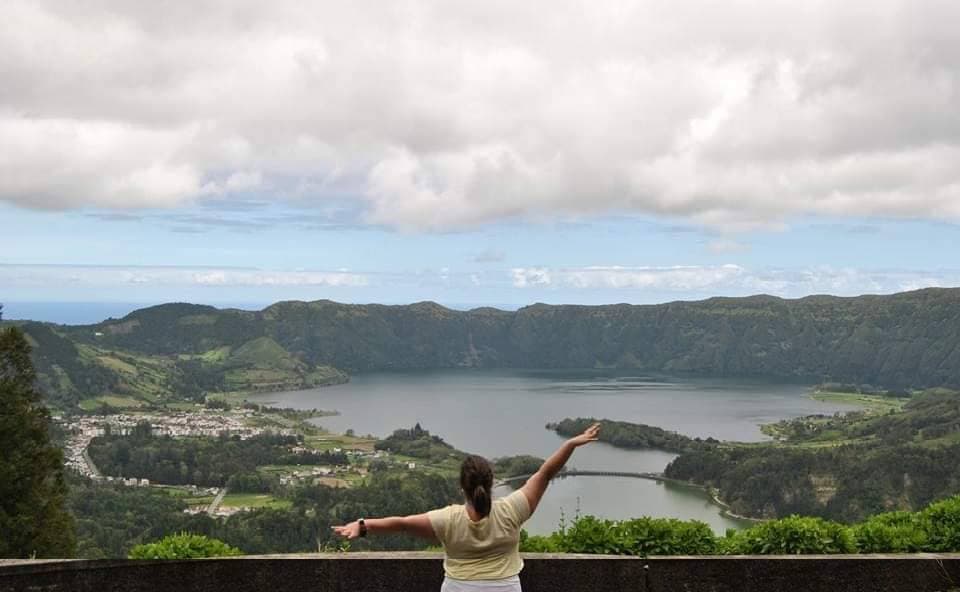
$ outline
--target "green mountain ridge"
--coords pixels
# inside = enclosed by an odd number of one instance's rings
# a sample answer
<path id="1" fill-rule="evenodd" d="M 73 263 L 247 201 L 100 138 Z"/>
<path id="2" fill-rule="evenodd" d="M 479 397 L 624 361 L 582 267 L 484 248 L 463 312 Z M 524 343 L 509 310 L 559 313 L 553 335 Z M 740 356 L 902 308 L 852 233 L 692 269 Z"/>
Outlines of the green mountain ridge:
<path id="1" fill-rule="evenodd" d="M 249 386 L 266 390 L 306 380 L 317 369 L 332 377 L 337 369 L 347 372 L 470 367 L 513 368 L 627 368 L 645 371 L 725 377 L 799 378 L 901 388 L 960 387 L 960 289 L 928 289 L 891 295 L 850 297 L 814 296 L 789 301 L 768 295 L 649 305 L 618 304 L 597 306 L 536 304 L 514 311 L 483 308 L 459 312 L 428 301 L 409 305 L 342 304 L 327 300 L 279 302 L 257 312 L 175 302 L 139 310 L 121 318 L 83 326 L 43 325 L 63 342 L 57 346 L 38 338 L 37 357 L 47 365 L 45 390 L 59 397 L 65 381 L 49 378 L 61 370 L 69 376 L 81 374 L 67 345 L 149 362 L 174 385 L 178 372 L 200 390 L 211 390 L 203 372 L 217 370 L 244 349 L 260 351 L 245 357 L 243 371 L 282 371 L 284 378 L 250 374 Z M 101 383 L 122 378 L 114 368 L 105 375 L 88 367 Z"/>

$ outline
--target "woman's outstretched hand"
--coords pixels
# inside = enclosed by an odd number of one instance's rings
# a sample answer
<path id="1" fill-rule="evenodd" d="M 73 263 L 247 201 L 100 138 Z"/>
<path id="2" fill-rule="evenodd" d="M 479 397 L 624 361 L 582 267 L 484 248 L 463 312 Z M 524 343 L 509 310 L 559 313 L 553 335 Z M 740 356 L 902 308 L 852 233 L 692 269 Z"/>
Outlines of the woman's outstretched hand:
<path id="1" fill-rule="evenodd" d="M 591 442 L 597 441 L 599 437 L 600 423 L 596 423 L 586 429 L 583 433 L 568 440 L 575 448 Z"/>
<path id="2" fill-rule="evenodd" d="M 360 536 L 360 528 L 358 520 L 342 526 L 335 526 L 331 527 L 336 534 L 349 540 L 355 539 Z"/>
<path id="3" fill-rule="evenodd" d="M 581 434 L 565 441 L 561 447 L 543 463 L 539 470 L 527 480 L 521 489 L 527 500 L 531 514 L 535 511 L 550 482 L 562 469 L 577 448 L 584 445 L 598 440 L 600 423 L 595 423 L 589 427 Z"/>

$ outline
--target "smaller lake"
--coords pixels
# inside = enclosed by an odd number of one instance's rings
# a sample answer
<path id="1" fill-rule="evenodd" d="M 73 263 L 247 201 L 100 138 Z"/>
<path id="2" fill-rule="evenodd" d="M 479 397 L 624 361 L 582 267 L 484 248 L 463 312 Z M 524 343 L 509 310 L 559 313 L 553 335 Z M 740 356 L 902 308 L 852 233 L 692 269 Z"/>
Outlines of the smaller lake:
<path id="1" fill-rule="evenodd" d="M 335 410 L 341 415 L 316 419 L 317 424 L 339 433 L 352 428 L 356 433 L 384 436 L 401 427 L 410 427 L 417 423 L 459 449 L 493 458 L 519 454 L 548 457 L 563 440 L 544 425 L 568 417 L 595 417 L 653 425 L 688 435 L 738 441 L 757 441 L 765 439 L 758 425 L 786 418 L 851 410 L 851 406 L 814 401 L 808 396 L 810 385 L 747 380 L 674 378 L 602 371 L 451 370 L 447 371 L 358 374 L 348 384 L 311 390 L 260 395 L 251 399 L 293 408 Z M 531 533 L 544 534 L 556 529 L 562 513 L 571 518 L 579 507 L 581 513 L 616 519 L 645 515 L 704 520 L 718 532 L 742 525 L 721 515 L 718 507 L 696 490 L 641 479 L 600 477 L 574 477 L 554 482 L 528 528 Z M 673 454 L 651 450 L 622 450 L 598 442 L 579 449 L 567 465 L 580 469 L 659 472 L 674 458 Z"/>

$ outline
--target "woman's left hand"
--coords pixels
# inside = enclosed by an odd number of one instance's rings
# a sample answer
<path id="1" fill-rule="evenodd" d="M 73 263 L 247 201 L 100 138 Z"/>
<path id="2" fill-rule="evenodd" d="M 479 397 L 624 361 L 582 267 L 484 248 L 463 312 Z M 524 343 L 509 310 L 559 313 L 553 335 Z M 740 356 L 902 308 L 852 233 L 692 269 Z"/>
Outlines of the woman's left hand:
<path id="1" fill-rule="evenodd" d="M 568 440 L 569 443 L 576 447 L 582 446 L 592 442 L 598 441 L 600 428 L 601 424 L 598 422 L 588 427 L 583 433 Z"/>
<path id="2" fill-rule="evenodd" d="M 350 540 L 358 538 L 360 535 L 360 526 L 358 521 L 355 521 L 343 526 L 333 526 L 331 527 L 337 535 Z"/>

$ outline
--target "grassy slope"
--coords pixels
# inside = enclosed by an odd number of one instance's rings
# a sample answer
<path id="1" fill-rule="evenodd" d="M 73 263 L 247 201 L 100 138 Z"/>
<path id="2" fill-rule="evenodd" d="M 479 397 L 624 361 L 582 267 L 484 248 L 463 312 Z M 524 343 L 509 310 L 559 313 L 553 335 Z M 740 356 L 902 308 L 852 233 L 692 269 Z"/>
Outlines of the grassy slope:
<path id="1" fill-rule="evenodd" d="M 266 507 L 278 509 L 284 509 L 292 506 L 292 501 L 283 499 L 277 499 L 273 496 L 269 494 L 228 493 L 223 499 L 222 506 L 229 507 L 236 507 L 259 508 Z"/>
<path id="2" fill-rule="evenodd" d="M 226 363 L 255 368 L 269 368 L 279 370 L 299 370 L 303 368 L 304 364 L 296 360 L 282 347 L 275 341 L 268 337 L 260 337 L 244 344 L 234 350 L 227 359 Z"/>
<path id="3" fill-rule="evenodd" d="M 825 402 L 829 402 L 856 405 L 878 412 L 886 412 L 892 410 L 897 411 L 901 410 L 908 399 L 904 397 L 894 397 L 879 395 L 824 391 L 816 391 L 810 395 L 815 400 Z"/>
<path id="4" fill-rule="evenodd" d="M 112 349 L 93 343 L 69 343 L 69 365 L 63 360 L 64 353 L 38 368 L 43 390 L 57 394 L 51 402 L 54 408 L 66 409 L 75 404 L 81 409 L 91 411 L 106 405 L 116 408 L 137 408 L 154 404 L 175 404 L 186 401 L 177 388 L 177 362 L 196 360 L 205 368 L 222 373 L 224 393 L 264 392 L 312 387 L 345 382 L 348 377 L 337 369 L 328 366 L 312 367 L 296 359 L 272 339 L 259 337 L 236 348 L 220 347 L 195 355 L 185 354 L 166 356 Z M 85 387 L 80 380 L 73 379 L 78 373 L 72 368 L 87 369 L 109 377 L 109 387 Z M 56 338 L 67 339 L 51 328 L 46 341 Z M 31 338 L 33 348 L 42 348 L 42 344 Z"/>
<path id="5" fill-rule="evenodd" d="M 871 415 L 886 414 L 892 412 L 901 412 L 910 398 L 880 395 L 814 390 L 809 397 L 818 401 L 846 404 L 858 406 L 864 414 Z M 815 440 L 797 441 L 791 443 L 795 445 L 812 447 L 825 446 L 833 446 L 861 442 L 865 439 L 861 437 L 852 437 L 837 429 L 825 426 Z M 790 432 L 784 428 L 789 425 L 789 421 L 761 425 L 761 432 L 779 441 L 789 440 Z M 832 418 L 811 416 L 802 419 L 812 425 L 828 426 L 836 423 Z"/>

